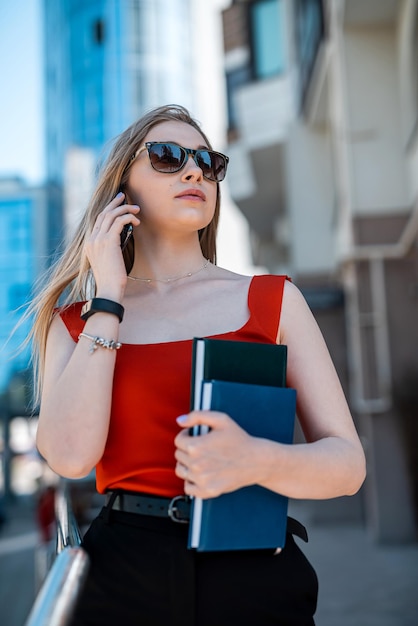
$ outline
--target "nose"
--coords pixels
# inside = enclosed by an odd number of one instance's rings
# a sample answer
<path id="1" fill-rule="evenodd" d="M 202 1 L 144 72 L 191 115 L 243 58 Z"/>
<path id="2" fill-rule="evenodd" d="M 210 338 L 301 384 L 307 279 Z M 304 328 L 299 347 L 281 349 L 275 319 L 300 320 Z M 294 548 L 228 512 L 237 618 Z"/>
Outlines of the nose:
<path id="1" fill-rule="evenodd" d="M 187 162 L 184 167 L 182 177 L 186 180 L 199 180 L 203 179 L 203 173 L 200 167 L 196 163 L 192 155 L 188 154 Z"/>

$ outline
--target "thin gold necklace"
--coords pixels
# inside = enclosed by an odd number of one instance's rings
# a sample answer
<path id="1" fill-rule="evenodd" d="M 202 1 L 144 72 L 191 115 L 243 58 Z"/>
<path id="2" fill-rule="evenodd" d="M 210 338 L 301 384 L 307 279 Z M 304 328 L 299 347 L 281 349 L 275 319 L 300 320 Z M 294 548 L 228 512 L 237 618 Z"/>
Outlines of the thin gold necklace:
<path id="1" fill-rule="evenodd" d="M 194 272 L 190 272 L 174 277 L 164 279 L 152 278 L 139 277 L 128 275 L 128 278 L 132 280 L 137 281 L 148 283 L 154 282 L 165 283 L 169 283 L 177 281 L 181 279 L 190 277 L 197 274 L 206 268 L 210 262 L 209 259 L 206 259 L 204 264 L 199 269 Z"/>

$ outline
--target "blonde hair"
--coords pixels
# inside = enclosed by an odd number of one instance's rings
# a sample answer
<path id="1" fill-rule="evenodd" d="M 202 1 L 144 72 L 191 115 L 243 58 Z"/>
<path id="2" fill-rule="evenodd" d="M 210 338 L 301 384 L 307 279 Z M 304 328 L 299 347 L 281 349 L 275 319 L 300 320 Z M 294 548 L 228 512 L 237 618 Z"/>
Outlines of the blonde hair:
<path id="1" fill-rule="evenodd" d="M 26 343 L 32 340 L 32 359 L 34 375 L 34 407 L 38 405 L 41 394 L 47 335 L 58 301 L 63 306 L 93 297 L 95 293 L 95 283 L 88 260 L 84 251 L 85 238 L 90 235 L 97 217 L 104 208 L 127 182 L 131 160 L 136 151 L 143 143 L 151 128 L 165 121 L 179 121 L 190 125 L 198 131 L 208 146 L 212 148 L 211 144 L 198 123 L 183 106 L 175 105 L 167 105 L 150 110 L 117 137 L 107 159 L 100 170 L 95 190 L 72 240 L 49 271 L 45 285 L 33 300 L 24 318 L 34 316 L 34 324 Z M 211 222 L 198 233 L 203 256 L 216 264 L 216 235 L 219 218 L 220 202 L 220 189 L 217 183 L 217 195 L 214 216 Z M 132 238 L 123 253 L 127 273 L 132 268 L 134 257 L 134 247 Z"/>

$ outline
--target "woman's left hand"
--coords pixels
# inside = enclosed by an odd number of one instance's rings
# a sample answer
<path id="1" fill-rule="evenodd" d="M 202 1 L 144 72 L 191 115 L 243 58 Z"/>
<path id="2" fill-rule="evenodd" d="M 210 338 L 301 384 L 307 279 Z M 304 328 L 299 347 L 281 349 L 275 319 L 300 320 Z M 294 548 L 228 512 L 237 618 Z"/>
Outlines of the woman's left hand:
<path id="1" fill-rule="evenodd" d="M 185 481 L 185 491 L 187 495 L 203 498 L 215 497 L 223 493 L 229 492 L 255 482 L 254 478 L 253 459 L 254 447 L 256 440 L 249 435 L 226 414 L 213 411 L 193 411 L 187 415 L 179 417 L 177 421 L 183 429 L 175 438 L 176 451 L 175 456 L 177 462 L 175 471 L 177 476 Z M 207 425 L 210 429 L 208 433 L 194 437 L 189 435 L 189 429 L 197 425 Z"/>

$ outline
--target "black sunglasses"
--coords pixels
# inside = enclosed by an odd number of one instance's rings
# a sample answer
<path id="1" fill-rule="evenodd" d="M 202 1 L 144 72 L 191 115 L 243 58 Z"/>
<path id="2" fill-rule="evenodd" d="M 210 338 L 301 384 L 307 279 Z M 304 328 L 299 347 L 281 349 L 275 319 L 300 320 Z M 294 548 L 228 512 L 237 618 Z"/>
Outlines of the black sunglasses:
<path id="1" fill-rule="evenodd" d="M 147 142 L 133 155 L 132 160 L 135 160 L 140 153 L 146 149 L 148 153 L 151 165 L 157 172 L 170 174 L 180 171 L 186 164 L 190 154 L 196 164 L 202 171 L 204 177 L 211 181 L 220 182 L 225 178 L 229 157 L 221 153 L 206 149 L 192 149 L 183 147 L 174 143 L 164 142 Z"/>

